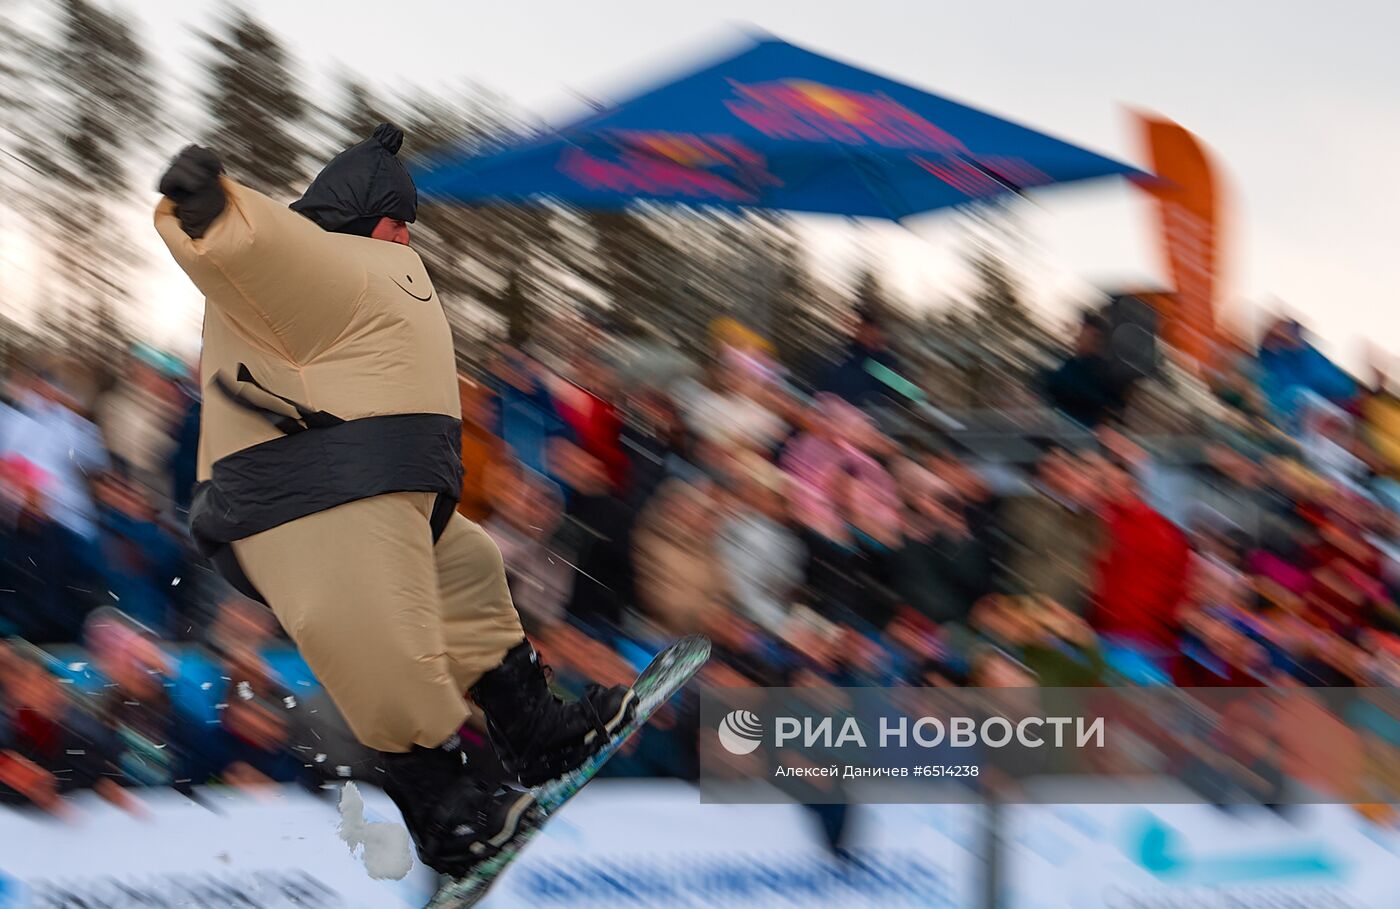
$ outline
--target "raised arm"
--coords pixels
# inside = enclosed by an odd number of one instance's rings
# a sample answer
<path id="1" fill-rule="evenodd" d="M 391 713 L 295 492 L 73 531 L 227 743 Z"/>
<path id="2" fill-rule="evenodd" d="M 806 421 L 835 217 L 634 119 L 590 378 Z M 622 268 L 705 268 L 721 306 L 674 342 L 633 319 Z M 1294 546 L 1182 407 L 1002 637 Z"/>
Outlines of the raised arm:
<path id="1" fill-rule="evenodd" d="M 173 256 L 212 305 L 250 332 L 275 344 L 293 361 L 303 364 L 325 350 L 343 331 L 366 286 L 365 268 L 340 238 L 290 209 L 224 176 L 217 157 L 207 149 L 190 145 L 178 155 L 158 185 L 163 198 L 156 208 L 155 225 Z"/>

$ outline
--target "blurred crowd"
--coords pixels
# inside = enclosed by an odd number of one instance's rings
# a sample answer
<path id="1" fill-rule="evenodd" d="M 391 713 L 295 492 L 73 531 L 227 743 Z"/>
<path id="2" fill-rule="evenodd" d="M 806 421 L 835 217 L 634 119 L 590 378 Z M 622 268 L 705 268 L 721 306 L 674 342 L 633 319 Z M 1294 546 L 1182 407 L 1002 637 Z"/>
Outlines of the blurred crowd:
<path id="1" fill-rule="evenodd" d="M 1044 411 L 1019 433 L 1029 457 L 998 459 L 948 421 L 929 420 L 881 311 L 857 311 L 844 351 L 807 381 L 798 381 L 753 334 L 716 334 L 708 363 L 647 364 L 628 340 L 583 326 L 568 345 L 501 345 L 460 376 L 466 484 L 459 510 L 484 526 L 501 548 L 517 608 L 560 685 L 626 682 L 666 640 L 695 631 L 711 636 L 717 656 L 705 673 L 710 685 L 1155 686 L 1368 686 L 1400 683 L 1400 403 L 1383 375 L 1356 380 L 1327 359 L 1294 321 L 1279 320 L 1254 349 L 1227 345 L 1199 379 L 1208 392 L 1189 438 L 1164 439 L 1125 428 L 1147 379 L 1121 367 L 1104 316 L 1086 314 L 1060 362 L 1034 380 Z M 267 612 L 233 594 L 195 556 L 183 526 L 198 434 L 199 397 L 183 364 L 140 348 L 100 390 L 78 388 L 63 364 L 32 355 L 10 363 L 0 411 L 0 630 L 10 641 L 0 655 L 0 792 L 59 810 L 66 789 L 89 786 L 126 805 L 130 786 L 374 777 L 371 767 Z M 694 776 L 696 717 L 677 706 L 611 767 L 613 773 Z"/>

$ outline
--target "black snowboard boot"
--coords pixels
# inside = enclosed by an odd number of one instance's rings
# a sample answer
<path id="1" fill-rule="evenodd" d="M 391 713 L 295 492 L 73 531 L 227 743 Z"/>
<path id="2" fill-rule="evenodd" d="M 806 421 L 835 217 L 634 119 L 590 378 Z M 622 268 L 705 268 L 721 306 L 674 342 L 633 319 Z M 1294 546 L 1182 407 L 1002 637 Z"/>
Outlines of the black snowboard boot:
<path id="1" fill-rule="evenodd" d="M 433 749 L 418 747 L 407 753 L 381 753 L 384 770 L 384 790 L 399 808 L 423 863 L 443 874 L 460 877 L 478 863 L 494 855 L 513 836 L 534 805 L 534 797 L 528 790 L 507 786 L 496 786 L 477 778 L 465 765 L 456 735 L 448 743 Z"/>
<path id="2" fill-rule="evenodd" d="M 590 685 L 578 701 L 563 701 L 552 692 L 546 673 L 529 641 L 525 641 L 511 650 L 499 666 L 483 675 L 469 693 L 484 712 L 490 737 L 505 768 L 525 786 L 536 786 L 571 772 L 604 747 L 635 713 L 636 697 L 630 687 Z"/>

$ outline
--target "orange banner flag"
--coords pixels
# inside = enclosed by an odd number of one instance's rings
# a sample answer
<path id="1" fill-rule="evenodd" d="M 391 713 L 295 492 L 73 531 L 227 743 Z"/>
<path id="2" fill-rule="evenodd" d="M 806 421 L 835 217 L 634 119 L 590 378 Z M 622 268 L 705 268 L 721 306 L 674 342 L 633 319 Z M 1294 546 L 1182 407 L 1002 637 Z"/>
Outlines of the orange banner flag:
<path id="1" fill-rule="evenodd" d="M 1207 154 L 1193 134 L 1169 120 L 1138 113 L 1148 148 L 1152 170 L 1160 179 L 1142 184 L 1145 191 L 1156 199 L 1164 254 L 1175 292 L 1160 302 L 1163 340 L 1183 354 L 1203 365 L 1210 363 L 1216 331 L 1215 317 L 1217 288 L 1219 200 L 1214 171 Z"/>

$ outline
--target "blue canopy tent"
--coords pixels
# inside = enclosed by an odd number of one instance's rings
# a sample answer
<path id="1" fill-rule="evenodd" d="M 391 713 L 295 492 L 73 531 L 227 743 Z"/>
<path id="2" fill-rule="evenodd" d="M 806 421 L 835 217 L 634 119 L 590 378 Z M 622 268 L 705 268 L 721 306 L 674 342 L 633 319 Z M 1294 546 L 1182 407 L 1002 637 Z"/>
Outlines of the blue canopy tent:
<path id="1" fill-rule="evenodd" d="M 1049 185 L 1115 175 L 1146 176 L 1133 167 L 978 110 L 774 39 L 764 38 L 723 59 L 558 130 L 483 157 L 446 155 L 415 175 L 423 197 L 459 203 L 526 202 L 544 197 L 589 209 L 617 209 L 638 199 L 706 206 L 812 212 L 901 220 L 916 214 Z"/>

